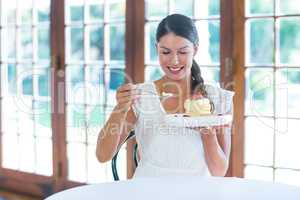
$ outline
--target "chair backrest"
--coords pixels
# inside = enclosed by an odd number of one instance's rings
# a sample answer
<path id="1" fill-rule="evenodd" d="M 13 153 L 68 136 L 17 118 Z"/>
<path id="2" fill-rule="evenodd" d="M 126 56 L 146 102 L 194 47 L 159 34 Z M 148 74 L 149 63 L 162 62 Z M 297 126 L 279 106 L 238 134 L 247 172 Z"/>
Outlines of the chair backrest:
<path id="1" fill-rule="evenodd" d="M 120 149 L 118 149 L 118 150 L 112 159 L 111 165 L 112 169 L 112 173 L 115 181 L 119 181 L 120 180 L 118 175 L 117 168 L 117 160 L 118 154 Z M 137 168 L 138 164 L 138 146 L 136 143 L 134 147 L 134 151 L 133 154 L 134 152 L 133 158 L 134 156 L 134 161 Z M 134 137 L 135 137 L 135 132 L 133 131 L 131 131 L 127 138 L 125 140 L 123 144 L 122 145 L 128 141 L 130 139 Z"/>

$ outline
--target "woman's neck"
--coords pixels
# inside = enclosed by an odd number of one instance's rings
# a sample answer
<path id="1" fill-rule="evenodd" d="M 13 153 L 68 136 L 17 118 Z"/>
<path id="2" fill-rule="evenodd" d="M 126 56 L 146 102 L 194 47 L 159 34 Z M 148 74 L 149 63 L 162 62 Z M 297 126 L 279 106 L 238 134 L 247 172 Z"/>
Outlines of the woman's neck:
<path id="1" fill-rule="evenodd" d="M 185 96 L 186 97 L 190 96 L 191 88 L 191 78 L 189 77 L 179 80 L 174 80 L 167 78 L 169 77 L 164 76 L 162 79 L 162 91 L 167 92 L 173 93 Z"/>

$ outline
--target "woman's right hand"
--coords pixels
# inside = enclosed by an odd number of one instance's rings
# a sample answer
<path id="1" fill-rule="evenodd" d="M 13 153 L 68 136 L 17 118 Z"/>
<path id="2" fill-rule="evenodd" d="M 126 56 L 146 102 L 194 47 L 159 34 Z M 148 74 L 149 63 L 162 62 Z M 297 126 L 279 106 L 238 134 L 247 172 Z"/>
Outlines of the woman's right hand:
<path id="1" fill-rule="evenodd" d="M 117 105 L 116 107 L 118 112 L 126 113 L 129 111 L 132 104 L 139 99 L 140 95 L 139 91 L 138 90 L 137 85 L 131 84 L 133 83 L 129 83 L 121 86 L 117 89 L 116 99 L 117 101 Z"/>

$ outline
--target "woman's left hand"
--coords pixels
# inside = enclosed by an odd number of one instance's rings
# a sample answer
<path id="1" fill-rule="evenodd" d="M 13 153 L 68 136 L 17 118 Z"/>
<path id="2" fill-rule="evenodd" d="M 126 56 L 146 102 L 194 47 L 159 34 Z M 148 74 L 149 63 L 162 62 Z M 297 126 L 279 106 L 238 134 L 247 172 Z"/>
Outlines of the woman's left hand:
<path id="1" fill-rule="evenodd" d="M 191 128 L 194 130 L 204 135 L 216 135 L 219 131 L 220 130 L 224 129 L 230 126 L 231 125 L 222 125 L 220 126 L 213 126 L 203 127 L 199 127 Z"/>

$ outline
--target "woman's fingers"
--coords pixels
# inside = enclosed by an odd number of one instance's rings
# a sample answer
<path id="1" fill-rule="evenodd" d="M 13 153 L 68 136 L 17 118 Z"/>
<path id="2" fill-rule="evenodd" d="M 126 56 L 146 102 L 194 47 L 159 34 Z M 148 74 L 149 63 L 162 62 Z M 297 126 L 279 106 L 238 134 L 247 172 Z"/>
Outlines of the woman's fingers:
<path id="1" fill-rule="evenodd" d="M 117 93 L 120 92 L 130 91 L 136 89 L 137 89 L 137 85 L 131 84 L 133 83 L 127 83 L 129 84 L 125 84 L 121 86 L 117 89 Z"/>
<path id="2" fill-rule="evenodd" d="M 132 104 L 138 99 L 140 95 L 136 85 L 129 83 L 123 85 L 117 89 L 116 99 L 118 104 L 117 107 L 123 110 L 128 111 Z"/>
<path id="3" fill-rule="evenodd" d="M 140 94 L 140 92 L 136 89 L 135 89 L 128 91 L 129 90 L 123 91 L 121 91 L 117 93 L 117 98 L 120 98 L 130 96 L 139 96 Z"/>
<path id="4" fill-rule="evenodd" d="M 213 128 L 214 129 L 225 128 L 230 127 L 230 124 L 224 124 L 226 125 L 213 126 L 209 126 L 195 127 L 191 129 L 209 129 Z"/>
<path id="5" fill-rule="evenodd" d="M 202 134 L 206 134 L 204 135 L 211 134 L 215 134 L 216 133 L 216 129 L 215 129 L 211 127 L 199 127 L 195 129 Z"/>
<path id="6" fill-rule="evenodd" d="M 217 133 L 217 130 L 224 129 L 230 127 L 230 124 L 224 124 L 226 125 L 214 126 L 206 126 L 200 127 L 190 128 L 197 131 L 203 134 L 213 134 Z"/>
<path id="7" fill-rule="evenodd" d="M 118 99 L 118 103 L 125 103 L 129 102 L 133 103 L 134 100 L 139 99 L 139 96 L 125 96 L 127 97 L 123 97 Z"/>

